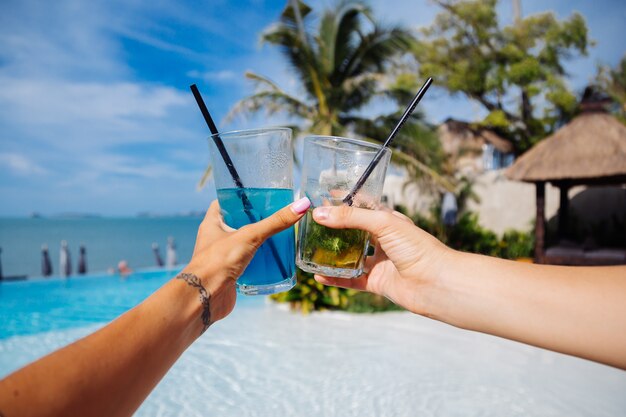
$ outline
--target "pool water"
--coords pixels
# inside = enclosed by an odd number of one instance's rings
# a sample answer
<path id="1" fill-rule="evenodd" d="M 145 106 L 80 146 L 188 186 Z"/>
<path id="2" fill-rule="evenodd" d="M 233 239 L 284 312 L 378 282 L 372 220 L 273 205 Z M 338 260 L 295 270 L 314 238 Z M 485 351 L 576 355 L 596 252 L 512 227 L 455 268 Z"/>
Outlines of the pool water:
<path id="1" fill-rule="evenodd" d="M 97 275 L 66 278 L 56 278 L 0 283 L 0 340 L 17 335 L 25 335 L 84 326 L 96 323 L 108 322 L 139 303 L 177 273 L 178 270 L 152 270 L 136 272 L 125 277 L 118 275 Z"/>

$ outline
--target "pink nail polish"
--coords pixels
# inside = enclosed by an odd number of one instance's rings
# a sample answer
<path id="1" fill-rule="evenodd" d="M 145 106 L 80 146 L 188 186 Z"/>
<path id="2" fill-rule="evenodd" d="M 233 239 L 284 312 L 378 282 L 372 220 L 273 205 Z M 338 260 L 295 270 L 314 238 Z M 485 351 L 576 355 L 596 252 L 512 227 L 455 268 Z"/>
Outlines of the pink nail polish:
<path id="1" fill-rule="evenodd" d="M 310 200 L 306 197 L 304 197 L 292 203 L 292 210 L 297 214 L 301 214 L 307 211 L 311 204 Z"/>
<path id="2" fill-rule="evenodd" d="M 317 207 L 313 212 L 313 216 L 315 220 L 323 220 L 328 218 L 330 213 L 330 207 Z"/>

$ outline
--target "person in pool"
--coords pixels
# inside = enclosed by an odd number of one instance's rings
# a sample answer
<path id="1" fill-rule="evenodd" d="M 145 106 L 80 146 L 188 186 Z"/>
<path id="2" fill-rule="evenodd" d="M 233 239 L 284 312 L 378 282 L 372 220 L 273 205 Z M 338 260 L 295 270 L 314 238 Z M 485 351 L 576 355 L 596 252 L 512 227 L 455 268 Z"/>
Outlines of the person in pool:
<path id="1" fill-rule="evenodd" d="M 376 245 L 375 255 L 367 259 L 367 272 L 356 280 L 315 276 L 323 284 L 353 288 L 383 295 L 410 311 L 462 328 L 495 335 L 626 369 L 626 267 L 568 267 L 532 265 L 454 251 L 417 227 L 406 216 L 396 213 L 345 207 L 319 207 L 314 210 L 314 220 L 331 228 L 357 228 L 370 232 Z M 192 259 L 182 272 L 136 307 L 94 333 L 31 364 L 0 381 L 0 416 L 129 416 L 133 413 L 183 352 L 215 322 L 227 316 L 234 307 L 236 297 L 235 282 L 264 240 L 296 223 L 309 208 L 310 202 L 305 197 L 260 222 L 234 230 L 223 224 L 216 201 L 212 204 L 200 226 Z"/>

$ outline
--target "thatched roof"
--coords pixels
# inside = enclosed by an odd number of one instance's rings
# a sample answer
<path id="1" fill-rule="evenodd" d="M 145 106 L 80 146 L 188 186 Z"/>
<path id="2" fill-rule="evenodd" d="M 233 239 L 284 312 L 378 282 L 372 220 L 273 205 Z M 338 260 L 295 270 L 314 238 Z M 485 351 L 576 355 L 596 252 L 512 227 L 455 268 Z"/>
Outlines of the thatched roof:
<path id="1" fill-rule="evenodd" d="M 518 158 L 512 166 L 508 168 L 504 175 L 511 179 L 529 182 L 569 180 L 581 182 L 597 182 L 603 178 L 621 181 L 621 177 L 626 176 L 626 126 L 608 113 L 595 111 L 583 113 L 542 141 Z"/>
<path id="2" fill-rule="evenodd" d="M 508 153 L 513 151 L 513 144 L 508 140 L 503 138 L 496 133 L 488 129 L 482 128 L 474 128 L 468 123 L 463 121 L 451 119 L 448 119 L 438 127 L 438 134 L 444 150 L 447 154 L 456 154 L 469 151 L 482 152 L 482 145 L 486 143 L 492 144 L 495 148 L 504 153 Z"/>

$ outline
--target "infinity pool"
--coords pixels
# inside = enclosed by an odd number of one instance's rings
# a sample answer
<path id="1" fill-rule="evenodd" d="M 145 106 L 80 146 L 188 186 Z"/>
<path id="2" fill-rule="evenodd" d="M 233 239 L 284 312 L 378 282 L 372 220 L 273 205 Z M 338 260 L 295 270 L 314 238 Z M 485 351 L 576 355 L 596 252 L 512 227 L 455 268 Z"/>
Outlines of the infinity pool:
<path id="1" fill-rule="evenodd" d="M 0 283 L 0 339 L 18 335 L 24 335 L 84 326 L 95 323 L 107 322 L 139 303 L 176 274 L 179 270 L 153 270 L 136 272 L 125 277 L 117 275 L 96 275 L 65 278 L 54 278 Z"/>
<path id="2" fill-rule="evenodd" d="M 626 372 L 502 339 L 461 330 L 405 312 L 381 314 L 318 313 L 304 316 L 268 302 L 264 297 L 239 297 L 234 311 L 229 317 L 211 327 L 178 361 L 137 412 L 137 416 L 342 416 L 626 416 Z M 108 276 L 0 284 L 0 377 L 49 352 L 88 334 L 143 299 L 176 273 L 165 271 L 147 271 L 124 278 Z"/>

